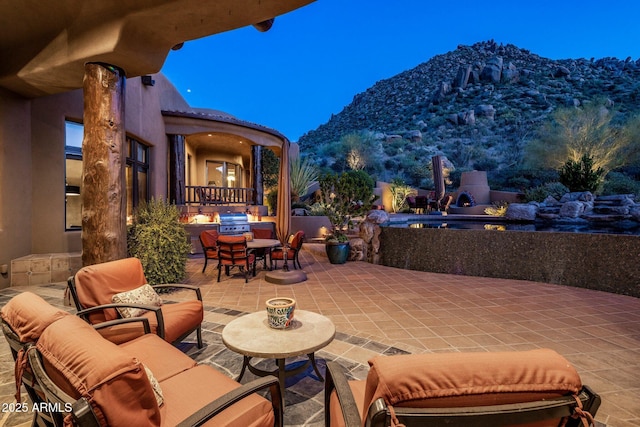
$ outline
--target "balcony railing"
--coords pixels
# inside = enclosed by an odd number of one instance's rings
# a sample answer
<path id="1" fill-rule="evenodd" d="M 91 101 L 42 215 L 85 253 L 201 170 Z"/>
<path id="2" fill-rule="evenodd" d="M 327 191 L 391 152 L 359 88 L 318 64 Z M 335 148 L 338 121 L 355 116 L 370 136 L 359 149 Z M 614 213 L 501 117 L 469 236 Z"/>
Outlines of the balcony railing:
<path id="1" fill-rule="evenodd" d="M 254 205 L 254 188 L 248 188 L 224 187 L 208 186 L 186 186 L 186 204 L 213 205 L 231 205 L 233 204 Z"/>

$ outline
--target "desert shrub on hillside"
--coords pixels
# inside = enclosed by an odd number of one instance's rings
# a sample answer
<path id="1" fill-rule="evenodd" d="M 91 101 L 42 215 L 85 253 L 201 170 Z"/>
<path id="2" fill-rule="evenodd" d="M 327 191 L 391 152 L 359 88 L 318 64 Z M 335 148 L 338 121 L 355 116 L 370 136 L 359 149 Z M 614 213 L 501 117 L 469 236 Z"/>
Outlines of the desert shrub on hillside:
<path id="1" fill-rule="evenodd" d="M 547 183 L 524 191 L 525 199 L 526 202 L 534 201 L 538 202 L 542 202 L 549 196 L 551 196 L 558 200 L 565 194 L 570 190 L 562 184 L 558 182 L 554 182 L 552 183 Z"/>
<path id="2" fill-rule="evenodd" d="M 632 119 L 627 125 L 616 122 L 616 112 L 610 107 L 606 106 L 606 101 L 599 100 L 587 104 L 580 108 L 571 107 L 558 109 L 552 114 L 551 119 L 545 122 L 539 130 L 538 137 L 526 147 L 528 163 L 534 167 L 559 168 L 568 160 L 572 162 L 580 162 L 585 155 L 592 159 L 594 170 L 602 169 L 605 173 L 630 161 L 628 154 L 633 143 L 632 131 L 637 119 Z"/>
<path id="3" fill-rule="evenodd" d="M 636 196 L 636 200 L 640 200 L 640 182 L 634 179 L 628 175 L 620 172 L 611 171 L 605 178 L 602 189 L 602 195 L 623 194 L 633 194 Z"/>

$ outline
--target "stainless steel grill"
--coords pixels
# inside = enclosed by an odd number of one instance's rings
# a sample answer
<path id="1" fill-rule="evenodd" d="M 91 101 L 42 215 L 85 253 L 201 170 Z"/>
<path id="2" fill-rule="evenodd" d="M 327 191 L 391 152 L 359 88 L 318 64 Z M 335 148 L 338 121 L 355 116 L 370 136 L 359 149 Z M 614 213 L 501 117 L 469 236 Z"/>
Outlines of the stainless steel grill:
<path id="1" fill-rule="evenodd" d="M 225 213 L 219 213 L 219 233 L 227 235 L 241 234 L 250 231 L 250 226 L 248 222 L 247 214 L 243 213 L 238 213 L 229 212 Z"/>

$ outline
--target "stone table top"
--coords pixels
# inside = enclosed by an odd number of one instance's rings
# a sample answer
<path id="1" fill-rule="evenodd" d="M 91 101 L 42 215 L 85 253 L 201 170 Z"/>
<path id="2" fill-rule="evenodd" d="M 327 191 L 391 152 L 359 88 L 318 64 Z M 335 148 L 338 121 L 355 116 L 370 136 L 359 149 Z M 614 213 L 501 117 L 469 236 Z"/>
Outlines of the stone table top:
<path id="1" fill-rule="evenodd" d="M 242 316 L 229 322 L 222 331 L 222 341 L 231 350 L 246 356 L 273 359 L 280 359 L 313 353 L 329 344 L 335 338 L 335 325 L 326 317 L 316 313 L 296 309 L 291 326 L 286 329 L 275 329 L 268 326 L 267 315 L 266 310 Z"/>
<path id="2" fill-rule="evenodd" d="M 247 248 L 251 249 L 262 248 L 269 248 L 276 247 L 281 245 L 280 241 L 276 239 L 253 239 L 247 241 Z"/>

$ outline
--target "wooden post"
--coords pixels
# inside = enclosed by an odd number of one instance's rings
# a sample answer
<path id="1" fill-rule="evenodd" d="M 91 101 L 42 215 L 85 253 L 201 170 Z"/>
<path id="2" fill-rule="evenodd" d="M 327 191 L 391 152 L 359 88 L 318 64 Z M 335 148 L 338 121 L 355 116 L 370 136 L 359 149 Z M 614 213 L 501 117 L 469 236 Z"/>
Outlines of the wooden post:
<path id="1" fill-rule="evenodd" d="M 185 139 L 184 135 L 173 135 L 169 135 L 169 200 L 178 205 L 185 205 Z"/>
<path id="2" fill-rule="evenodd" d="M 84 113 L 82 219 L 82 263 L 86 266 L 127 257 L 126 225 L 125 144 L 124 104 L 125 82 L 124 71 L 108 64 L 88 63 L 85 67 L 83 87 L 84 99 Z"/>
<path id="3" fill-rule="evenodd" d="M 252 146 L 253 168 L 253 187 L 254 191 L 253 204 L 256 205 L 263 205 L 263 187 L 262 164 L 262 146 L 258 145 Z"/>

